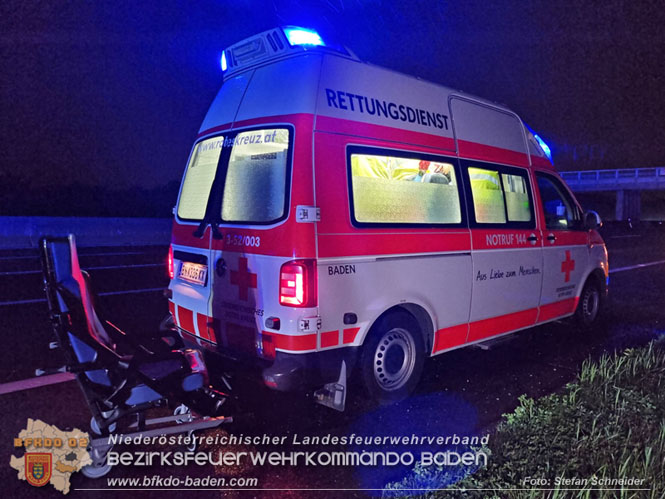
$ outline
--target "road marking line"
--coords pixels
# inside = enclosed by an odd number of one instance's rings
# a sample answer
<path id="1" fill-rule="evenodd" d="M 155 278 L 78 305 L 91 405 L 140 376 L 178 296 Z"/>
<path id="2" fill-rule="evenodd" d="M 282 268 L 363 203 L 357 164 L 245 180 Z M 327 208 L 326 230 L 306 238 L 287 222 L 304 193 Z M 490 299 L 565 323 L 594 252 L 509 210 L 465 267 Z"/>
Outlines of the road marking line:
<path id="1" fill-rule="evenodd" d="M 121 265 L 113 266 L 105 266 L 87 267 L 83 267 L 83 270 L 104 270 L 115 269 L 134 268 L 157 267 L 165 267 L 165 263 L 151 263 L 149 264 Z M 37 274 L 41 274 L 43 270 L 30 270 L 26 271 L 22 271 L 0 272 L 0 276 L 22 275 Z"/>
<path id="2" fill-rule="evenodd" d="M 64 373 L 60 373 L 31 378 L 18 381 L 0 384 L 0 395 L 41 387 L 64 382 L 70 381 L 75 379 L 75 375 L 71 373 L 68 372 Z"/>
<path id="3" fill-rule="evenodd" d="M 126 290 L 98 293 L 99 296 L 107 296 L 127 294 L 134 294 L 162 291 L 166 288 L 163 287 L 156 288 L 151 288 L 132 290 Z M 0 306 L 20 305 L 25 304 L 39 303 L 46 302 L 45 298 L 40 299 L 32 299 L 12 301 L 0 302 Z"/>
<path id="4" fill-rule="evenodd" d="M 613 269 L 610 269 L 610 274 L 632 270 L 637 269 L 658 265 L 665 264 L 665 260 L 659 260 L 661 261 L 649 262 L 635 265 Z"/>

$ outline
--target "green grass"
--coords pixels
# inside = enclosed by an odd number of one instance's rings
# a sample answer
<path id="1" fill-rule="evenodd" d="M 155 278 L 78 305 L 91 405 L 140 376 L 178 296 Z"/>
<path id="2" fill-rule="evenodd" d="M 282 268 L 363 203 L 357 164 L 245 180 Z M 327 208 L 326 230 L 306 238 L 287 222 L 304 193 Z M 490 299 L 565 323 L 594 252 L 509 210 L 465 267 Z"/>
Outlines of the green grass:
<path id="1" fill-rule="evenodd" d="M 426 497 L 499 498 L 573 497 L 578 498 L 646 498 L 653 499 L 665 497 L 665 341 L 654 341 L 644 348 L 630 349 L 615 355 L 606 355 L 597 361 L 585 361 L 575 382 L 568 384 L 563 391 L 535 400 L 522 396 L 519 405 L 513 413 L 507 414 L 490 440 L 488 467 L 477 470 L 467 470 L 416 466 L 412 474 L 400 482 L 387 484 L 384 496 L 414 495 L 405 489 L 440 488 L 453 483 L 449 488 L 425 493 Z M 584 479 L 645 479 L 642 485 L 625 486 L 624 490 L 600 491 L 598 485 L 555 485 L 557 477 Z M 519 491 L 507 489 L 539 487 L 523 482 L 527 477 L 548 479 L 550 484 L 541 487 L 555 489 L 547 492 L 536 490 Z M 631 491 L 630 488 L 647 488 L 649 491 Z M 576 492 L 565 488 L 582 488 Z M 615 484 L 605 488 L 617 488 Z"/>

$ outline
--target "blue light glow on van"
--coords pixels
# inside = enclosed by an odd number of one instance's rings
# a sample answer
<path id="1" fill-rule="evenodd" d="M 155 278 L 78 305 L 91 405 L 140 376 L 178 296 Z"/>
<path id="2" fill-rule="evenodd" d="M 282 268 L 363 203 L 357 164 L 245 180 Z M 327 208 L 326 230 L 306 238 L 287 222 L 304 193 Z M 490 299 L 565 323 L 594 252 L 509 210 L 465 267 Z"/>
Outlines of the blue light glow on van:
<path id="1" fill-rule="evenodd" d="M 552 161 L 551 149 L 550 148 L 542 139 L 541 137 L 534 133 L 533 135 L 543 151 L 550 161 Z"/>
<path id="2" fill-rule="evenodd" d="M 304 45 L 321 46 L 325 46 L 325 45 L 318 33 L 312 30 L 301 28 L 292 27 L 282 29 L 288 41 L 291 46 Z"/>
<path id="3" fill-rule="evenodd" d="M 226 71 L 227 69 L 227 63 L 225 51 L 222 52 L 221 61 L 221 67 L 222 71 Z"/>

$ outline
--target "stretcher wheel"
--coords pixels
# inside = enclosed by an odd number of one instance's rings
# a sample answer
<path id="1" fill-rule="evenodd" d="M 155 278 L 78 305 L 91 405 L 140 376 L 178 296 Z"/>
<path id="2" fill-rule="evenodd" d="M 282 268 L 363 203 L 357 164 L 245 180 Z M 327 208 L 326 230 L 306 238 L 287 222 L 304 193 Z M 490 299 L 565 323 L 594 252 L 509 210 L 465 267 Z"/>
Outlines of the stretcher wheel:
<path id="1" fill-rule="evenodd" d="M 94 479 L 100 478 L 108 474 L 112 467 L 108 462 L 108 453 L 110 449 L 103 451 L 93 449 L 89 451 L 93 463 L 80 469 L 83 475 L 89 478 Z"/>
<path id="2" fill-rule="evenodd" d="M 188 422 L 191 415 L 191 409 L 187 406 L 184 403 L 175 408 L 174 412 L 174 416 L 185 416 L 181 419 L 179 418 L 175 420 L 178 424 L 182 424 Z M 186 450 L 190 452 L 195 452 L 197 448 L 197 444 L 195 440 L 190 443 L 185 445 Z M 190 438 L 194 436 L 194 431 L 190 431 L 186 434 Z"/>
<path id="3" fill-rule="evenodd" d="M 424 346 L 422 336 L 415 318 L 410 314 L 404 311 L 390 313 L 380 318 L 372 328 L 364 344 L 360 359 L 360 366 L 365 387 L 371 397 L 380 403 L 392 403 L 406 398 L 415 388 L 421 375 L 424 361 Z"/>
<path id="4" fill-rule="evenodd" d="M 92 432 L 96 435 L 101 435 L 101 431 L 97 422 L 95 418 L 91 416 L 90 424 L 90 428 Z M 114 421 L 108 428 L 109 433 L 114 433 L 116 429 L 117 425 Z"/>

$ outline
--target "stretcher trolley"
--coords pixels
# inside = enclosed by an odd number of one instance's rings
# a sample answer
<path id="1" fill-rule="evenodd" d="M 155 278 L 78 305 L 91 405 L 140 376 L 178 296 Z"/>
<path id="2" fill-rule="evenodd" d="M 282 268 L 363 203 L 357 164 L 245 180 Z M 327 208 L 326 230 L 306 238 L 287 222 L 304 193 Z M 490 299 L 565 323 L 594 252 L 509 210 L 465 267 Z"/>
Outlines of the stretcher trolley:
<path id="1" fill-rule="evenodd" d="M 40 242 L 40 254 L 50 319 L 57 339 L 49 344 L 51 349 L 61 348 L 65 355 L 67 363 L 56 371 L 74 373 L 92 414 L 90 426 L 93 434 L 88 450 L 94 463 L 81 469 L 84 475 L 93 478 L 104 476 L 111 468 L 107 461 L 108 452 L 113 448 L 108 436 L 115 433 L 121 438 L 149 437 L 187 433 L 213 428 L 232 421 L 231 417 L 221 416 L 221 409 L 228 395 L 212 388 L 209 384 L 207 368 L 199 350 L 182 348 L 179 338 L 166 332 L 138 338 L 122 331 L 98 315 L 88 273 L 80 269 L 74 235 L 66 237 L 43 237 Z M 147 418 L 148 411 L 166 407 L 174 409 L 173 415 Z M 37 370 L 37 375 L 49 374 L 54 371 Z"/>

